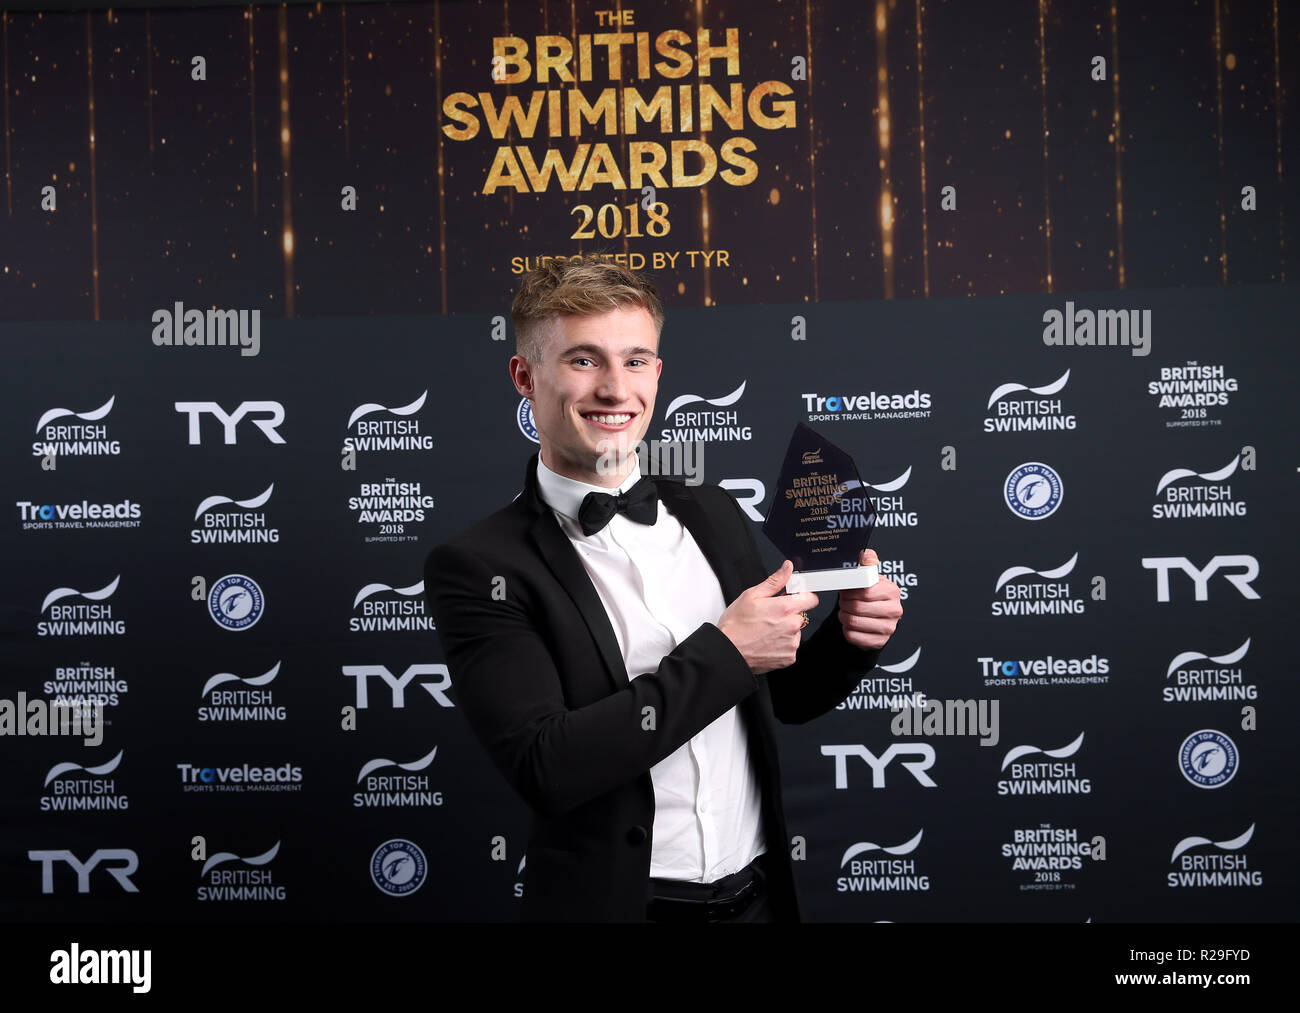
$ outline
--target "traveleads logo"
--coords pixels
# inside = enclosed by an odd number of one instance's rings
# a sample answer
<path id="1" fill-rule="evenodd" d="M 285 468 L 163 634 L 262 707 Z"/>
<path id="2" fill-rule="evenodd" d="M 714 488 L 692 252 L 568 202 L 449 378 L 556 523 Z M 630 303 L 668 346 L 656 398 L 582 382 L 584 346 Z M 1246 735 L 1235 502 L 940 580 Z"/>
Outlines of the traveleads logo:
<path id="1" fill-rule="evenodd" d="M 1107 684 L 1110 665 L 1109 660 L 1094 653 L 1084 658 L 1060 658 L 1050 655 L 1046 658 L 1024 659 L 1000 659 L 988 656 L 976 658 L 986 687 L 999 686 Z"/>
<path id="2" fill-rule="evenodd" d="M 205 682 L 200 696 L 203 703 L 197 707 L 197 720 L 201 722 L 254 722 L 287 720 L 286 707 L 282 704 L 276 704 L 270 684 L 277 678 L 281 664 L 278 660 L 267 672 L 248 678 L 225 672 L 213 675 Z M 246 688 L 217 689 L 233 683 Z"/>
<path id="3" fill-rule="evenodd" d="M 1001 764 L 1001 772 L 1009 776 L 996 781 L 998 795 L 1091 794 L 1090 778 L 1078 776 L 1077 764 L 1073 762 L 1050 762 L 1068 759 L 1076 755 L 1082 746 L 1084 735 L 1082 731 L 1076 739 L 1064 746 L 1054 749 L 1045 749 L 1031 745 L 1018 745 L 1008 751 Z M 1022 762 L 1022 758 L 1036 755 L 1046 756 L 1049 760 Z"/>
<path id="4" fill-rule="evenodd" d="M 925 692 L 916 688 L 909 674 L 916 665 L 922 652 L 919 646 L 908 658 L 895 664 L 878 664 L 872 674 L 864 677 L 849 695 L 837 705 L 836 710 L 898 710 L 905 706 L 920 707 L 925 699 Z M 873 675 L 876 670 L 891 674 L 884 676 Z"/>
<path id="5" fill-rule="evenodd" d="M 1243 669 L 1237 664 L 1247 655 L 1251 641 L 1249 637 L 1238 648 L 1218 656 L 1212 656 L 1196 651 L 1184 651 L 1171 660 L 1165 674 L 1166 682 L 1162 689 L 1163 702 L 1237 701 L 1257 699 L 1257 685 L 1245 681 Z"/>
<path id="6" fill-rule="evenodd" d="M 242 857 L 232 852 L 218 852 L 207 858 L 201 869 L 196 899 L 200 901 L 284 901 L 286 897 L 285 885 L 275 883 L 270 864 L 278 853 L 282 842 L 277 841 L 270 849 L 261 854 L 250 857 Z"/>
<path id="7" fill-rule="evenodd" d="M 252 498 L 238 500 L 222 495 L 211 495 L 202 500 L 195 511 L 194 520 L 196 527 L 190 531 L 191 544 L 255 544 L 278 543 L 280 539 L 279 528 L 268 526 L 266 516 L 261 510 L 270 499 L 274 488 L 274 483 Z M 215 509 L 227 505 L 238 509 L 222 510 Z"/>
<path id="8" fill-rule="evenodd" d="M 100 764 L 88 765 L 67 761 L 54 764 L 45 775 L 39 809 L 43 812 L 58 811 L 91 811 L 124 810 L 129 808 L 128 795 L 118 792 L 116 782 L 111 776 L 121 764 L 125 750 L 119 750 L 115 756 Z"/>
<path id="9" fill-rule="evenodd" d="M 105 707 L 117 707 L 120 702 L 120 695 L 129 691 L 127 679 L 117 677 L 115 666 L 97 666 L 84 660 L 78 666 L 62 666 L 54 668 L 55 678 L 43 682 L 42 691 L 55 705 L 70 706 L 87 710 L 95 704 Z"/>
<path id="10" fill-rule="evenodd" d="M 1010 867 L 1013 872 L 1027 874 L 1017 885 L 1021 891 L 1075 890 L 1077 884 L 1061 874 L 1080 871 L 1085 859 L 1098 860 L 1103 853 L 1101 838 L 1081 834 L 1078 828 L 1054 827 L 1048 822 L 1033 828 L 1013 829 L 1011 840 L 1001 845 L 1001 857 L 1011 860 Z M 1098 845 L 1098 851 L 1094 855 L 1094 845 Z"/>
<path id="11" fill-rule="evenodd" d="M 837 876 L 836 889 L 838 893 L 861 892 L 924 892 L 930 889 L 930 877 L 917 869 L 916 859 L 912 857 L 919 847 L 924 833 L 922 828 L 910 839 L 898 845 L 884 846 L 871 842 L 857 842 L 846 849 L 841 858 L 840 872 L 848 874 Z"/>
<path id="12" fill-rule="evenodd" d="M 1165 410 L 1167 428 L 1220 426 L 1224 423 L 1217 409 L 1227 407 L 1233 394 L 1239 391 L 1238 379 L 1228 375 L 1224 364 L 1202 364 L 1195 360 L 1189 360 L 1185 366 L 1161 367 L 1159 378 L 1147 382 L 1147 393 L 1155 399 L 1157 408 Z"/>
<path id="13" fill-rule="evenodd" d="M 426 604 L 424 598 L 424 580 L 401 588 L 381 583 L 368 583 L 355 595 L 353 609 L 355 614 L 348 619 L 350 632 L 432 631 L 436 629 L 433 618 L 426 614 Z"/>
<path id="14" fill-rule="evenodd" d="M 851 394 L 826 395 L 815 393 L 805 393 L 801 395 L 804 402 L 805 422 L 879 421 L 929 419 L 932 414 L 932 394 L 915 389 L 910 392 L 885 392 L 869 391 Z"/>
<path id="15" fill-rule="evenodd" d="M 1041 571 L 1028 566 L 1018 565 L 1007 568 L 998 577 L 990 607 L 992 616 L 1077 615 L 1085 613 L 1084 599 L 1071 594 L 1070 584 L 1063 579 L 1072 573 L 1078 558 L 1078 552 L 1060 566 Z"/>
<path id="16" fill-rule="evenodd" d="M 437 752 L 436 745 L 428 754 L 414 761 L 403 763 L 381 758 L 368 761 L 360 768 L 356 783 L 361 789 L 353 793 L 353 806 L 371 808 L 439 806 L 443 804 L 443 792 L 431 790 L 429 776 L 421 773 L 431 765 Z M 375 773 L 389 768 L 395 768 L 408 773 Z"/>
<path id="17" fill-rule="evenodd" d="M 743 381 L 736 389 L 727 394 L 712 398 L 696 394 L 683 394 L 672 399 L 664 413 L 665 427 L 661 430 L 660 441 L 665 442 L 743 442 L 753 440 L 752 426 L 742 423 L 738 410 L 725 410 L 738 403 L 744 393 L 747 381 Z M 709 408 L 684 410 L 695 404 L 706 404 Z"/>
<path id="18" fill-rule="evenodd" d="M 405 897 L 417 891 L 426 879 L 428 866 L 425 856 L 420 847 L 407 839 L 392 839 L 381 844 L 371 856 L 370 867 L 372 882 L 382 892 L 393 897 Z"/>
<path id="19" fill-rule="evenodd" d="M 237 793 L 260 792 L 298 792 L 302 790 L 303 772 L 301 767 L 290 762 L 278 765 L 257 766 L 246 763 L 236 766 L 223 766 L 215 767 L 178 763 L 183 792 L 226 792 Z"/>
<path id="20" fill-rule="evenodd" d="M 1014 381 L 1001 384 L 990 395 L 986 408 L 989 414 L 983 419 L 983 430 L 987 433 L 1032 432 L 1070 430 L 1076 429 L 1076 416 L 1065 412 L 1062 400 L 1052 397 L 1065 389 L 1071 372 L 1068 368 L 1059 378 L 1043 386 L 1033 387 Z M 1022 392 L 1035 397 L 1011 397 Z"/>
<path id="21" fill-rule="evenodd" d="M 116 399 L 114 395 L 98 407 L 83 413 L 65 408 L 51 408 L 40 416 L 35 429 L 38 438 L 32 443 L 32 457 L 44 457 L 55 462 L 59 457 L 119 455 L 121 451 L 120 441 L 110 438 L 109 427 L 105 424 L 90 425 L 85 423 L 100 423 L 112 410 Z M 77 420 L 72 422 L 63 422 L 64 418 Z"/>
<path id="22" fill-rule="evenodd" d="M 344 441 L 344 447 L 353 451 L 366 452 L 426 451 L 434 449 L 432 436 L 420 433 L 420 420 L 409 417 L 419 412 L 427 399 L 427 389 L 411 403 L 392 408 L 376 403 L 364 403 L 353 410 L 346 424 L 349 434 Z M 378 419 L 369 416 L 381 415 Z M 395 416 L 389 419 L 382 415 Z"/>
<path id="23" fill-rule="evenodd" d="M 1212 517 L 1245 517 L 1247 512 L 1246 500 L 1234 498 L 1231 485 L 1224 482 L 1241 466 L 1243 471 L 1254 469 L 1255 449 L 1248 446 L 1221 468 L 1203 473 L 1188 468 L 1176 468 L 1165 473 L 1156 484 L 1156 501 L 1150 510 L 1154 519 L 1174 519 Z"/>
<path id="24" fill-rule="evenodd" d="M 1009 509 L 1018 517 L 1028 520 L 1038 520 L 1050 516 L 1058 507 L 1063 497 L 1063 485 L 1059 474 L 1051 467 L 1040 462 L 1026 462 L 1011 470 L 1004 482 L 1004 499 Z"/>
<path id="25" fill-rule="evenodd" d="M 1262 886 L 1262 871 L 1251 867 L 1245 847 L 1252 839 L 1256 824 L 1252 823 L 1242 834 L 1228 840 L 1216 841 L 1206 837 L 1194 836 L 1183 838 L 1174 846 L 1170 862 L 1177 869 L 1167 873 L 1167 885 L 1172 888 L 1196 888 L 1249 887 Z"/>
<path id="26" fill-rule="evenodd" d="M 426 512 L 435 509 L 434 496 L 424 493 L 420 481 L 399 481 L 391 476 L 380 482 L 360 482 L 357 494 L 348 498 L 348 509 L 354 514 L 357 525 L 364 530 L 363 541 L 367 543 L 388 542 L 419 542 L 419 535 L 408 529 L 408 525 L 421 524 L 426 520 Z"/>
<path id="27" fill-rule="evenodd" d="M 30 501 L 16 501 L 22 530 L 106 529 L 125 528 L 138 528 L 141 524 L 141 504 L 128 498 L 116 503 L 94 503 L 84 499 L 80 502 L 49 504 L 43 504 Z"/>
<path id="28" fill-rule="evenodd" d="M 1198 788 L 1213 789 L 1221 787 L 1233 779 L 1239 766 L 1239 756 L 1237 748 L 1233 740 L 1221 732 L 1211 729 L 1202 729 L 1187 736 L 1179 747 L 1178 756 L 1179 767 L 1186 779 Z"/>
<path id="29" fill-rule="evenodd" d="M 212 585 L 208 597 L 209 614 L 219 627 L 232 631 L 242 631 L 250 628 L 258 622 L 264 611 L 264 597 L 260 586 L 251 578 L 242 574 L 230 574 L 220 578 Z"/>
<path id="30" fill-rule="evenodd" d="M 538 432 L 533 417 L 531 400 L 527 397 L 522 397 L 516 411 L 516 420 L 522 434 L 535 444 L 540 442 Z"/>
<path id="31" fill-rule="evenodd" d="M 112 605 L 106 602 L 117 590 L 120 579 L 119 574 L 110 583 L 99 589 L 83 592 L 71 587 L 59 587 L 48 593 L 43 600 L 40 614 L 49 616 L 37 622 L 38 636 L 90 636 L 123 635 L 126 631 L 124 619 L 114 619 Z M 95 604 L 76 603 L 55 604 L 68 598 L 80 598 Z"/>

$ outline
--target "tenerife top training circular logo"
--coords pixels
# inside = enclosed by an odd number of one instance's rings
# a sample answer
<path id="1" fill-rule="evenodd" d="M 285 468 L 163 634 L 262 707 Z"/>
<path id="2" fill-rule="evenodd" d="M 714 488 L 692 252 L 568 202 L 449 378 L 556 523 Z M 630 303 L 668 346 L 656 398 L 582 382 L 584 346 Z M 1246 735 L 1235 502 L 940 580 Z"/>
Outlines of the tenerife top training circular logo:
<path id="1" fill-rule="evenodd" d="M 1059 475 L 1049 466 L 1036 462 L 1027 462 L 1012 470 L 1004 484 L 1004 497 L 1009 508 L 1020 517 L 1030 520 L 1038 520 L 1051 515 L 1058 508 L 1063 496 L 1063 486 Z"/>
<path id="2" fill-rule="evenodd" d="M 421 849 L 411 841 L 403 839 L 392 839 L 381 844 L 372 855 L 370 866 L 372 880 L 379 889 L 390 896 L 400 897 L 407 896 L 419 889 L 426 877 L 427 867 L 425 856 Z"/>
<path id="3" fill-rule="evenodd" d="M 1210 789 L 1219 787 L 1231 780 L 1237 771 L 1239 760 L 1237 748 L 1230 738 L 1217 730 L 1206 729 L 1192 733 L 1183 741 L 1179 751 L 1179 763 L 1183 774 L 1187 780 L 1198 787 Z"/>
<path id="4" fill-rule="evenodd" d="M 213 584 L 208 597 L 209 612 L 215 622 L 226 629 L 234 631 L 244 630 L 256 624 L 263 612 L 264 602 L 262 590 L 254 580 L 242 574 L 231 574 L 221 578 Z"/>
<path id="5" fill-rule="evenodd" d="M 531 401 L 528 397 L 521 398 L 517 411 L 517 422 L 522 433 L 534 443 L 539 443 L 538 431 L 533 421 Z"/>

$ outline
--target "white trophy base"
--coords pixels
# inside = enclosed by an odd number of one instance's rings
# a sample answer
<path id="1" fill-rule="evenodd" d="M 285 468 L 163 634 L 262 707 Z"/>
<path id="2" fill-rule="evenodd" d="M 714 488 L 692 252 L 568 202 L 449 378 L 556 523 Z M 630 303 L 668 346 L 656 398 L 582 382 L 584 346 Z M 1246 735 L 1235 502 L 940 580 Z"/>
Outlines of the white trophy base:
<path id="1" fill-rule="evenodd" d="M 862 566 L 800 572 L 795 570 L 784 589 L 789 593 L 813 592 L 871 587 L 879 581 L 878 565 Z"/>

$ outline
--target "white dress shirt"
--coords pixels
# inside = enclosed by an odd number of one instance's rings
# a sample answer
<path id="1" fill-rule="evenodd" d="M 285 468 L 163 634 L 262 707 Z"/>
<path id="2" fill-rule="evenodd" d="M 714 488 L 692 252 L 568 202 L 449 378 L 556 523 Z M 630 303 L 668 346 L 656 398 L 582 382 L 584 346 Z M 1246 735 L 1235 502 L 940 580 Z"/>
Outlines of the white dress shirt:
<path id="1" fill-rule="evenodd" d="M 617 512 L 604 529 L 590 536 L 584 535 L 577 518 L 582 501 L 589 492 L 612 494 L 629 490 L 641 477 L 639 462 L 618 489 L 595 486 L 558 475 L 543 464 L 539 455 L 537 473 L 540 493 L 575 548 L 600 597 L 617 638 L 629 678 L 657 671 L 662 658 L 706 622 L 716 623 L 726 608 L 718 578 L 689 531 L 660 501 L 654 525 L 640 524 Z M 734 706 L 650 769 L 655 798 L 650 877 L 708 883 L 742 869 L 766 850 L 761 817 L 761 790 L 751 765 L 746 731 Z"/>

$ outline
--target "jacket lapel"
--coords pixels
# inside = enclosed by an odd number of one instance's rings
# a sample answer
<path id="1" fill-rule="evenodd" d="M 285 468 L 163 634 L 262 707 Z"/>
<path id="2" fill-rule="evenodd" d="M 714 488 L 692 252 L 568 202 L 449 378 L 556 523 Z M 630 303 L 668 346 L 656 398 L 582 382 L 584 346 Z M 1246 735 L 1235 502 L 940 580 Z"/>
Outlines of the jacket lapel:
<path id="1" fill-rule="evenodd" d="M 534 454 L 527 465 L 524 488 L 519 498 L 536 515 L 530 532 L 544 559 L 581 614 L 600 652 L 613 688 L 621 689 L 627 685 L 628 676 L 614 631 L 600 598 L 571 542 L 561 529 L 550 508 L 540 497 L 536 475 L 538 455 Z M 745 588 L 735 567 L 718 554 L 719 541 L 713 522 L 694 496 L 679 482 L 655 478 L 655 484 L 663 504 L 690 532 L 719 579 L 725 602 L 730 602 Z"/>

